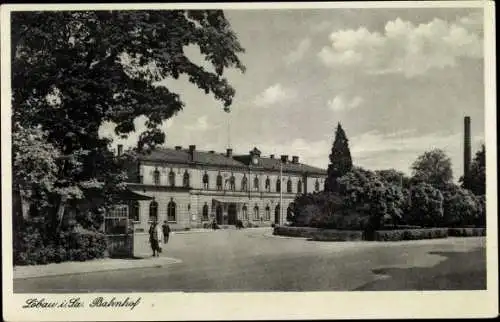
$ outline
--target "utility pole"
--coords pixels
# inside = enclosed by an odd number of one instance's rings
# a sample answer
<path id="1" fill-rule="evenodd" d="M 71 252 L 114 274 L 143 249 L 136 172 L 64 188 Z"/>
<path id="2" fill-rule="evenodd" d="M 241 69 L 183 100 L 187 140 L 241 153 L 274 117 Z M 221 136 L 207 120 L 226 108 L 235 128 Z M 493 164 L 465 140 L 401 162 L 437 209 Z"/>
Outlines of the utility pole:
<path id="1" fill-rule="evenodd" d="M 280 160 L 280 208 L 279 219 L 280 223 L 281 223 L 283 216 L 282 217 L 283 205 L 283 186 L 282 188 L 283 181 L 282 177 L 283 165 L 283 160 Z"/>

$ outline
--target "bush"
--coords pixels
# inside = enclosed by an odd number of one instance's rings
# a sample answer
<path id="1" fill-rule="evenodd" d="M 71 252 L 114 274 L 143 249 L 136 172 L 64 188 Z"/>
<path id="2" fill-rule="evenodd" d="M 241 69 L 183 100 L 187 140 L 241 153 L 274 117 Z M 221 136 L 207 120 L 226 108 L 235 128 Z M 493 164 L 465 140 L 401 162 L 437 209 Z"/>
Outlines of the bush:
<path id="1" fill-rule="evenodd" d="M 438 227 L 443 225 L 443 195 L 439 190 L 426 183 L 419 183 L 410 189 L 410 208 L 406 216 L 405 220 L 407 224 L 423 226 L 424 227 Z"/>
<path id="2" fill-rule="evenodd" d="M 431 228 L 429 229 L 415 229 L 393 230 L 382 230 L 374 232 L 374 240 L 379 241 L 391 241 L 412 240 L 435 239 L 440 238 L 444 238 L 448 237 L 448 228 Z"/>
<path id="3" fill-rule="evenodd" d="M 445 225 L 449 227 L 463 227 L 467 225 L 473 225 L 477 223 L 480 216 L 481 208 L 480 202 L 476 196 L 470 191 L 453 184 L 450 184 L 442 189 L 444 199 L 443 204 Z"/>
<path id="4" fill-rule="evenodd" d="M 273 229 L 273 234 L 282 236 L 295 237 L 309 238 L 316 241 L 345 241 L 362 240 L 363 235 L 362 231 L 345 231 L 330 229 L 323 229 L 308 227 L 282 227 L 278 226 Z"/>
<path id="5" fill-rule="evenodd" d="M 482 236 L 486 236 L 486 229 L 484 228 L 449 228 L 448 230 L 448 234 L 449 236 L 458 237 L 471 237 Z"/>
<path id="6" fill-rule="evenodd" d="M 37 226 L 29 223 L 22 231 L 18 232 L 18 246 L 14 251 L 14 265 L 32 265 L 53 263 L 57 263 L 65 261 L 83 261 L 103 257 L 107 248 L 105 235 L 101 233 L 83 229 L 61 232 L 57 238 L 44 238 Z"/>

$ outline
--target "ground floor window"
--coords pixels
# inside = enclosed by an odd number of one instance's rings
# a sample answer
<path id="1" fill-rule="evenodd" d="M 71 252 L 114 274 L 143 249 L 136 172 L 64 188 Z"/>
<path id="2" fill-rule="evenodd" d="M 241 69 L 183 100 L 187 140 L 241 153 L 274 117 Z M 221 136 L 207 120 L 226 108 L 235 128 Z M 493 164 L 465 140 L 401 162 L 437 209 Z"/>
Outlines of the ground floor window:
<path id="1" fill-rule="evenodd" d="M 202 220 L 204 221 L 208 221 L 209 219 L 209 209 L 207 204 L 206 203 L 203 207 L 202 214 Z"/>
<path id="2" fill-rule="evenodd" d="M 136 222 L 140 221 L 139 208 L 139 202 L 137 201 L 132 201 L 129 206 L 129 217 L 132 221 L 136 221 Z"/>
<path id="3" fill-rule="evenodd" d="M 269 221 L 270 219 L 270 208 L 268 205 L 265 209 L 265 215 L 264 220 Z"/>
<path id="4" fill-rule="evenodd" d="M 170 201 L 167 206 L 167 220 L 170 222 L 176 222 L 176 203 L 172 201 Z"/>
<path id="5" fill-rule="evenodd" d="M 246 205 L 245 204 L 242 208 L 242 214 L 243 220 L 248 220 L 248 214 Z"/>

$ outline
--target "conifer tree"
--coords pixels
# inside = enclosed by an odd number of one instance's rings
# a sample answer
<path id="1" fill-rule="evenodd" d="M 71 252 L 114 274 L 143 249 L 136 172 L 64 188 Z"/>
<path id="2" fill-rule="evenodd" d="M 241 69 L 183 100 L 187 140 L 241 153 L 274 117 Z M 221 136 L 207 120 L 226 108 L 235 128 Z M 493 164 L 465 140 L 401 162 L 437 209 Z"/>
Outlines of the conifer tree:
<path id="1" fill-rule="evenodd" d="M 337 191 L 337 179 L 348 173 L 352 168 L 353 166 L 347 137 L 339 121 L 337 128 L 333 144 L 331 153 L 329 156 L 330 163 L 328 167 L 327 174 L 327 179 L 325 182 L 325 191 Z"/>

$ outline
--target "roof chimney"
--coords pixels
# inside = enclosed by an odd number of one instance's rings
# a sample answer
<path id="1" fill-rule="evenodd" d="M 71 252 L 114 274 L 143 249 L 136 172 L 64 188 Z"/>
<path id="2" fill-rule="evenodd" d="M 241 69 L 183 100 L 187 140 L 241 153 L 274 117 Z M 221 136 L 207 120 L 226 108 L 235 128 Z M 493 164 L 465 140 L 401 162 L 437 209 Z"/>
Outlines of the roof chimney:
<path id="1" fill-rule="evenodd" d="M 120 143 L 117 147 L 117 156 L 121 156 L 123 151 L 123 145 L 121 144 Z"/>
<path id="2" fill-rule="evenodd" d="M 284 164 L 285 163 L 288 161 L 288 155 L 281 155 L 281 160 Z"/>
<path id="3" fill-rule="evenodd" d="M 209 152 L 210 154 L 214 154 L 216 152 L 214 150 L 210 150 Z"/>
<path id="4" fill-rule="evenodd" d="M 194 161 L 194 152 L 196 148 L 196 146 L 194 145 L 189 145 L 189 151 L 190 161 Z"/>
<path id="5" fill-rule="evenodd" d="M 270 156 L 271 159 L 274 159 L 275 157 L 274 153 L 273 155 L 272 153 Z"/>
<path id="6" fill-rule="evenodd" d="M 175 146 L 175 150 L 179 151 L 180 150 L 182 149 L 182 146 Z"/>
<path id="7" fill-rule="evenodd" d="M 234 151 L 230 148 L 228 148 L 226 154 L 227 157 L 232 157 L 232 152 Z"/>
<path id="8" fill-rule="evenodd" d="M 297 164 L 299 163 L 299 157 L 297 156 L 292 156 L 292 163 Z"/>

